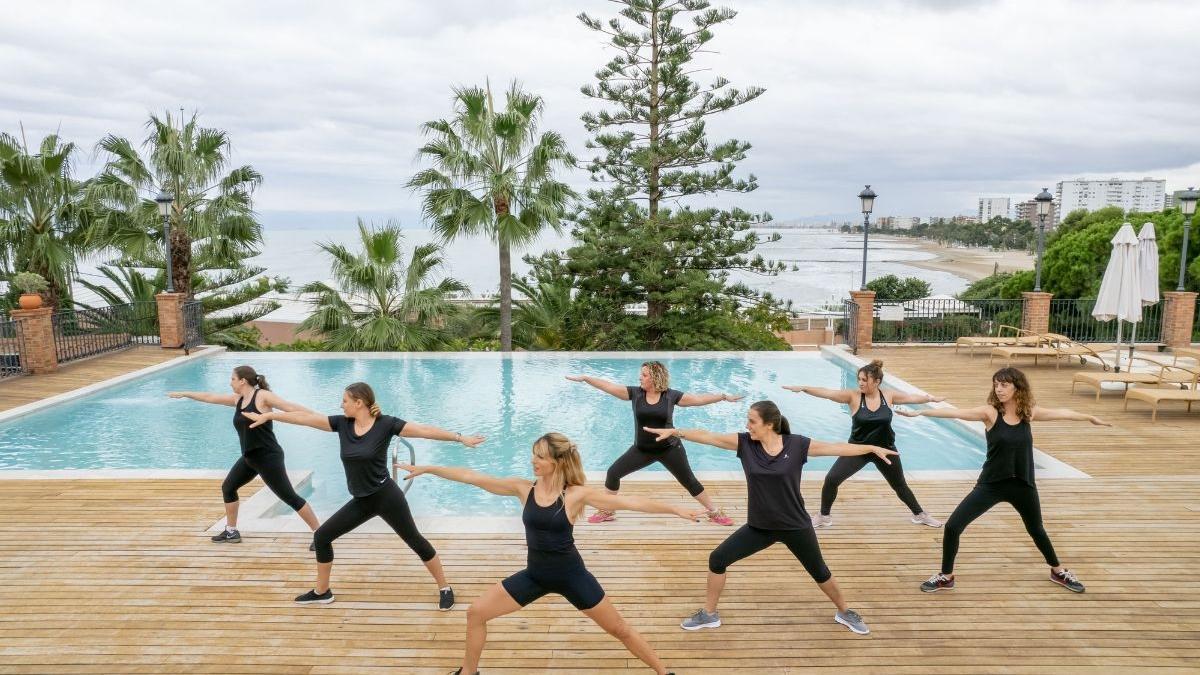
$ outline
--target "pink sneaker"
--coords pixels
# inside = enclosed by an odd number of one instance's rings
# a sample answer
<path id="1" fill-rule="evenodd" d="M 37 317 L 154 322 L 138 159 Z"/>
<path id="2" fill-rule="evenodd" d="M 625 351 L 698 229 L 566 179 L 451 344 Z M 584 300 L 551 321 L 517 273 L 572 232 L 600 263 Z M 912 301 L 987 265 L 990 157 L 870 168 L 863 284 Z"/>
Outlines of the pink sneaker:
<path id="1" fill-rule="evenodd" d="M 598 510 L 588 517 L 587 522 L 593 524 L 598 524 L 615 520 L 615 515 L 613 512 L 601 510 Z"/>
<path id="2" fill-rule="evenodd" d="M 726 515 L 722 509 L 718 509 L 707 513 L 708 521 L 723 526 L 732 526 L 734 523 L 733 519 Z"/>

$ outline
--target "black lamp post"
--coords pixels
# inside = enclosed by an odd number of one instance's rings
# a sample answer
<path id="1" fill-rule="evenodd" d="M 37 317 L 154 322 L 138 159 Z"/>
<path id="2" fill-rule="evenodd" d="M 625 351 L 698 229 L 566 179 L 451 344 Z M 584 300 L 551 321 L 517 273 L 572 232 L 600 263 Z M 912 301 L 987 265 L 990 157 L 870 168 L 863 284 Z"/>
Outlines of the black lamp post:
<path id="1" fill-rule="evenodd" d="M 162 217 L 164 234 L 166 266 L 166 275 L 167 279 L 166 292 L 170 293 L 174 292 L 173 280 L 172 257 L 172 251 L 169 219 L 170 213 L 174 200 L 174 196 L 170 193 L 161 190 L 155 198 L 160 216 Z"/>
<path id="2" fill-rule="evenodd" d="M 873 209 L 873 205 L 876 195 L 868 183 L 858 196 L 861 201 L 861 206 L 864 218 L 863 256 L 862 277 L 860 290 L 866 290 L 866 281 L 867 259 L 869 227 L 869 217 Z"/>
<path id="3" fill-rule="evenodd" d="M 1045 220 L 1051 209 L 1053 197 L 1048 191 L 1048 187 L 1044 189 L 1034 198 L 1037 204 L 1037 209 L 1039 221 L 1039 231 L 1035 278 L 1035 292 L 1041 292 L 1041 287 L 1040 282 L 1041 278 L 1042 260 L 1044 241 Z"/>
<path id="4" fill-rule="evenodd" d="M 1183 291 L 1187 264 L 1188 244 L 1191 220 L 1196 211 L 1197 201 L 1200 197 L 1200 193 L 1196 191 L 1194 187 L 1190 187 L 1177 198 L 1185 220 L 1179 275 L 1178 278 L 1177 291 Z"/>

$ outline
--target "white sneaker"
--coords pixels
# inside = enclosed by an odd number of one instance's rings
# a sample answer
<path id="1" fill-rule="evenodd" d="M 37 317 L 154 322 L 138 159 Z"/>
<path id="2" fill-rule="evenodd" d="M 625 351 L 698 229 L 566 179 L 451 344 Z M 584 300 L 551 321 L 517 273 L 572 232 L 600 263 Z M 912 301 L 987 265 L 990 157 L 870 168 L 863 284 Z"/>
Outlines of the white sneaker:
<path id="1" fill-rule="evenodd" d="M 922 512 L 912 516 L 911 521 L 914 524 L 920 524 L 935 528 L 939 528 L 944 524 L 931 516 L 926 512 Z"/>
<path id="2" fill-rule="evenodd" d="M 831 515 L 827 515 L 817 514 L 812 520 L 814 528 L 819 528 L 832 527 L 833 523 Z"/>

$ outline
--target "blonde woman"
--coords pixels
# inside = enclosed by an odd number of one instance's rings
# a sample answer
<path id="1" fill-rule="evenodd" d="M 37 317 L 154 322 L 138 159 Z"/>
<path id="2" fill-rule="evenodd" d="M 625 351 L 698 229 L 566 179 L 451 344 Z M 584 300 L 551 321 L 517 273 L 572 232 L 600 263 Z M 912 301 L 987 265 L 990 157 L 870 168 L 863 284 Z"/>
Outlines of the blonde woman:
<path id="1" fill-rule="evenodd" d="M 637 657 L 660 674 L 667 672 L 655 652 L 638 632 L 626 623 L 595 578 L 587 569 L 573 541 L 573 524 L 587 505 L 612 511 L 624 509 L 650 513 L 672 514 L 690 520 L 697 520 L 702 513 L 640 497 L 623 497 L 585 486 L 585 476 L 577 447 L 563 434 L 550 432 L 533 443 L 531 462 L 535 481 L 515 477 L 499 478 L 461 468 L 396 464 L 409 473 L 406 479 L 425 474 L 476 486 L 494 494 L 513 497 L 521 501 L 528 551 L 527 567 L 492 587 L 473 603 L 468 610 L 466 652 L 462 666 L 454 673 L 476 673 L 486 639 L 488 621 L 516 611 L 549 593 L 559 594 L 610 634 L 617 638 Z"/>
<path id="2" fill-rule="evenodd" d="M 662 428 L 673 428 L 673 412 L 675 407 L 701 406 L 723 401 L 734 402 L 744 397 L 730 394 L 688 394 L 669 388 L 669 373 L 665 365 L 658 361 L 646 361 L 641 366 L 638 386 L 625 386 L 595 377 L 578 375 L 568 376 L 567 380 L 586 383 L 619 399 L 632 401 L 635 429 L 635 440 L 633 445 L 608 468 L 604 487 L 612 494 L 618 494 L 621 479 L 656 462 L 661 463 L 691 495 L 705 507 L 708 521 L 729 527 L 734 521 L 717 507 L 691 469 L 684 446 L 677 438 L 671 437 L 661 440 L 645 431 L 645 427 Z M 615 513 L 600 508 L 588 518 L 588 522 L 596 524 L 615 520 Z"/>
<path id="3" fill-rule="evenodd" d="M 274 420 L 339 434 L 342 461 L 351 499 L 315 531 L 314 540 L 317 562 L 317 581 L 313 589 L 295 599 L 297 604 L 327 604 L 335 601 L 329 582 L 334 558 L 332 542 L 376 516 L 381 517 L 421 559 L 439 587 L 439 609 L 446 612 L 454 606 L 454 592 L 447 582 L 441 562 L 434 548 L 417 530 L 403 491 L 391 477 L 388 468 L 388 448 L 394 436 L 459 442 L 471 449 L 486 440 L 481 436 L 468 436 L 382 414 L 371 386 L 358 381 L 344 389 L 341 406 L 344 415 L 325 416 L 314 412 L 272 412 L 260 414 L 243 412 L 256 427 Z"/>

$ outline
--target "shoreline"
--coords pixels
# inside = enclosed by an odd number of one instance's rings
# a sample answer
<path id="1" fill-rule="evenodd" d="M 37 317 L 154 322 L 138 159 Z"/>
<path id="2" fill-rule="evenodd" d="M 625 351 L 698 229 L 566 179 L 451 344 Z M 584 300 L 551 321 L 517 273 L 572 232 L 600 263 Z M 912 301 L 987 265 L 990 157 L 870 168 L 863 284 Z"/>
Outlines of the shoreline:
<path id="1" fill-rule="evenodd" d="M 992 250 L 974 247 L 958 247 L 943 245 L 933 241 L 892 235 L 877 235 L 879 239 L 892 243 L 909 243 L 913 249 L 934 255 L 930 260 L 903 261 L 904 264 L 926 270 L 947 272 L 972 282 L 991 276 L 995 271 L 1004 272 L 1030 270 L 1034 268 L 1035 257 L 1023 251 L 1015 250 Z"/>

